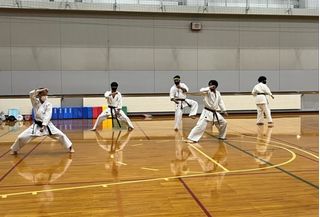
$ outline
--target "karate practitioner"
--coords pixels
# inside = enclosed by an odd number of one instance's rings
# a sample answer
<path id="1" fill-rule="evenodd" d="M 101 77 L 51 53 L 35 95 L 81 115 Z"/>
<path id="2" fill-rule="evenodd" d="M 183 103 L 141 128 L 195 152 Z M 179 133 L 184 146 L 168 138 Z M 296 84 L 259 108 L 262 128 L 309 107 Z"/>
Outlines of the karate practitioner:
<path id="1" fill-rule="evenodd" d="M 213 122 L 219 131 L 218 138 L 222 140 L 226 140 L 226 134 L 227 122 L 221 114 L 216 111 L 220 108 L 222 113 L 226 116 L 228 115 L 226 111 L 225 105 L 221 97 L 221 93 L 215 89 L 218 87 L 218 82 L 215 80 L 209 80 L 209 87 L 201 88 L 200 91 L 204 96 L 204 108 L 196 126 L 192 129 L 188 137 L 191 142 L 198 142 L 202 136 L 206 129 L 208 122 Z"/>
<path id="2" fill-rule="evenodd" d="M 188 106 L 191 110 L 190 111 L 189 117 L 194 118 L 195 118 L 197 113 L 198 107 L 198 103 L 195 101 L 190 99 L 186 99 L 187 95 L 186 95 L 189 90 L 186 84 L 180 82 L 180 76 L 178 75 L 174 77 L 174 85 L 171 87 L 170 92 L 170 100 L 176 103 L 175 118 L 175 123 L 174 130 L 177 132 L 182 121 L 183 109 L 184 108 Z"/>
<path id="3" fill-rule="evenodd" d="M 117 119 L 125 121 L 128 125 L 128 130 L 130 131 L 134 129 L 134 127 L 131 121 L 130 120 L 122 110 L 122 97 L 121 93 L 117 91 L 118 85 L 118 83 L 112 81 L 111 86 L 111 91 L 106 91 L 104 95 L 107 100 L 108 108 L 107 110 L 102 112 L 98 117 L 94 126 L 94 127 L 90 130 L 95 131 L 98 125 L 109 116 L 115 117 Z"/>
<path id="4" fill-rule="evenodd" d="M 267 78 L 264 76 L 260 76 L 258 79 L 258 84 L 254 86 L 253 91 L 252 89 L 252 94 L 255 98 L 255 100 L 257 107 L 257 125 L 263 125 L 264 119 L 264 115 L 265 113 L 268 123 L 268 124 L 271 128 L 273 125 L 273 120 L 272 122 L 271 112 L 269 107 L 269 103 L 267 97 L 268 94 L 273 100 L 274 98 L 269 88 L 266 84 Z"/>
<path id="5" fill-rule="evenodd" d="M 64 133 L 54 126 L 52 122 L 50 121 L 52 113 L 52 104 L 47 100 L 48 90 L 47 88 L 40 88 L 33 90 L 29 93 L 35 117 L 34 118 L 34 123 L 28 128 L 20 134 L 14 143 L 11 147 L 11 154 L 16 155 L 21 148 L 28 142 L 36 138 L 36 137 L 47 136 L 58 140 L 64 147 L 68 152 L 73 153 L 74 151 L 72 143 L 69 139 Z"/>

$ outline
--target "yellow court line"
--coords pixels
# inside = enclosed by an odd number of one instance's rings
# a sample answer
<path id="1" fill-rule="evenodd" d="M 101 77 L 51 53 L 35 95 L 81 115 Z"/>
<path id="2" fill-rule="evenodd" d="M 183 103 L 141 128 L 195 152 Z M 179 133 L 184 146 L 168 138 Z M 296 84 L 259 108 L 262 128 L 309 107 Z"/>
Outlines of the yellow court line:
<path id="1" fill-rule="evenodd" d="M 9 196 L 25 195 L 32 194 L 30 195 L 35 195 L 39 193 L 50 192 L 55 192 L 68 190 L 83 189 L 101 187 L 107 187 L 116 185 L 131 184 L 148 182 L 157 181 L 167 181 L 176 179 L 181 178 L 195 177 L 199 177 L 213 175 L 222 173 L 224 172 L 216 172 L 212 173 L 207 173 L 191 175 L 177 176 L 158 178 L 150 179 L 146 179 L 131 181 L 127 181 L 112 183 L 108 183 L 92 185 L 79 186 L 75 187 L 71 187 L 52 189 L 36 191 L 19 192 L 15 193 L 4 194 L 0 195 L 2 199 L 3 198 L 7 198 Z"/>
<path id="2" fill-rule="evenodd" d="M 272 141 L 274 143 L 289 147 L 305 153 L 314 157 L 317 159 L 319 159 L 319 156 L 316 155 L 312 153 L 296 147 L 294 146 L 289 145 L 283 142 L 279 142 L 272 139 L 272 138 L 271 136 L 270 142 Z M 252 138 L 256 139 L 258 137 L 245 135 L 240 133 L 240 135 L 241 135 L 245 137 Z M 263 138 L 259 139 L 264 141 L 267 142 L 267 140 Z M 232 129 L 232 131 L 239 133 L 238 131 Z M 241 141 L 233 140 L 227 140 L 230 141 L 235 141 L 239 142 Z M 243 129 L 244 129 L 246 128 L 240 127 Z"/>
<path id="3" fill-rule="evenodd" d="M 216 161 L 206 154 L 192 144 L 190 143 L 186 143 L 189 145 L 200 153 L 208 159 L 224 170 L 225 172 L 229 172 L 229 171 L 228 169 L 224 167 Z"/>
<path id="4" fill-rule="evenodd" d="M 288 145 L 284 143 L 272 140 L 271 138 L 269 144 L 272 143 L 278 144 L 281 145 L 295 149 L 301 152 L 303 152 L 314 157 L 314 158 L 319 159 L 319 156 L 315 155 L 312 153 L 299 148 L 293 147 L 295 146 Z M 249 141 L 233 140 L 228 140 L 226 141 L 242 142 L 255 142 L 253 141 Z M 262 140 L 268 144 L 266 139 L 262 138 L 259 138 L 259 140 Z M 252 136 L 248 136 L 244 135 L 245 137 L 254 138 L 256 139 L 256 137 Z"/>
<path id="5" fill-rule="evenodd" d="M 144 144 L 140 143 L 138 144 L 134 144 L 129 146 L 135 147 L 136 146 L 140 146 Z"/>
<path id="6" fill-rule="evenodd" d="M 146 170 L 155 171 L 159 171 L 159 169 L 150 168 L 146 167 L 141 167 L 141 169 Z"/>
<path id="7" fill-rule="evenodd" d="M 263 170 L 261 169 L 269 169 L 281 166 L 288 164 L 294 160 L 295 160 L 296 156 L 296 154 L 292 151 L 286 148 L 280 146 L 274 145 L 269 144 L 271 145 L 269 146 L 272 146 L 280 148 L 285 150 L 289 152 L 290 154 L 291 152 L 292 157 L 288 160 L 282 163 L 269 166 L 263 168 L 259 168 L 259 169 Z M 230 171 L 230 173 L 243 172 L 257 171 L 256 170 L 257 168 L 253 168 L 255 169 L 250 169 L 234 170 Z"/>
<path id="8" fill-rule="evenodd" d="M 35 195 L 46 192 L 54 192 L 70 190 L 83 189 L 102 187 L 105 188 L 111 186 L 129 184 L 142 183 L 156 181 L 166 181 L 173 180 L 181 178 L 202 177 L 220 174 L 230 173 L 245 172 L 250 172 L 269 169 L 272 168 L 282 166 L 291 162 L 296 158 L 296 156 L 294 152 L 286 148 L 279 146 L 273 145 L 269 146 L 273 146 L 286 150 L 291 153 L 292 157 L 288 160 L 282 163 L 262 168 L 245 169 L 239 170 L 228 171 L 228 172 L 224 171 L 208 173 L 197 174 L 178 176 L 165 177 L 161 178 L 146 179 L 131 181 L 127 181 L 111 183 L 106 183 L 93 185 L 89 185 L 72 187 L 61 188 L 35 191 L 19 192 L 15 193 L 1 194 L 0 197 L 4 199 L 10 196 L 29 195 L 27 194 Z"/>

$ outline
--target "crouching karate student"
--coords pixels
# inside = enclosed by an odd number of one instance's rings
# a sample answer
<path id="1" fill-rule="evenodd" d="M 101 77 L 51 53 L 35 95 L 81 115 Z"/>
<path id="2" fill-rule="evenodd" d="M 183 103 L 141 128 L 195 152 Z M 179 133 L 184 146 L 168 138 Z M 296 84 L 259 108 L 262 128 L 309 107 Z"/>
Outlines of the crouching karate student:
<path id="1" fill-rule="evenodd" d="M 128 130 L 130 131 L 134 129 L 134 127 L 131 121 L 130 120 L 122 110 L 122 97 L 121 93 L 117 91 L 118 85 L 118 83 L 112 81 L 111 86 L 111 91 L 106 91 L 104 95 L 107 100 L 108 108 L 107 110 L 102 112 L 98 117 L 94 126 L 94 127 L 90 130 L 95 131 L 99 124 L 109 116 L 115 117 L 118 122 L 118 118 L 121 120 L 125 121 L 128 125 Z"/>
<path id="2" fill-rule="evenodd" d="M 204 96 L 204 108 L 200 117 L 195 127 L 191 131 L 188 138 L 191 142 L 198 142 L 202 136 L 206 129 L 208 122 L 213 122 L 218 129 L 219 133 L 218 138 L 222 140 L 226 140 L 226 134 L 227 122 L 221 114 L 216 111 L 220 108 L 221 109 L 221 113 L 227 116 L 228 115 L 223 101 L 221 97 L 220 92 L 215 89 L 218 87 L 218 82 L 215 80 L 209 80 L 209 87 L 201 88 L 200 91 Z"/>
<path id="3" fill-rule="evenodd" d="M 52 104 L 47 100 L 48 90 L 47 88 L 41 88 L 30 91 L 30 99 L 33 107 L 34 115 L 34 123 L 28 128 L 20 134 L 14 143 L 11 147 L 11 154 L 16 155 L 21 148 L 28 142 L 36 138 L 36 137 L 47 136 L 58 140 L 64 147 L 68 152 L 73 153 L 74 151 L 72 143 L 69 139 L 64 133 L 54 126 L 52 122 L 50 121 L 52 113 Z"/>
<path id="4" fill-rule="evenodd" d="M 194 118 L 196 117 L 197 112 L 198 108 L 198 104 L 196 101 L 189 99 L 185 98 L 187 97 L 187 93 L 189 90 L 186 84 L 182 83 L 180 83 L 180 76 L 178 75 L 174 77 L 174 82 L 175 84 L 171 87 L 170 92 L 170 100 L 176 103 L 175 118 L 175 123 L 174 130 L 177 132 L 182 121 L 183 110 L 186 106 L 190 107 L 190 112 L 189 117 Z"/>

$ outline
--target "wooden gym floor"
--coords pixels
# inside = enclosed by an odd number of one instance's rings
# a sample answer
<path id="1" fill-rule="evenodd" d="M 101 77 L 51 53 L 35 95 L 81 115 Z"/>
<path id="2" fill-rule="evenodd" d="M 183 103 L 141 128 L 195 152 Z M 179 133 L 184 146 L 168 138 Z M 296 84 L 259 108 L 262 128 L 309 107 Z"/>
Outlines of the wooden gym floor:
<path id="1" fill-rule="evenodd" d="M 216 137 L 216 131 L 209 126 L 199 144 L 188 144 L 183 141 L 197 121 L 184 117 L 182 130 L 178 132 L 173 131 L 173 117 L 164 117 L 145 120 L 133 118 L 134 130 L 129 134 L 126 129 L 110 128 L 110 122 L 105 122 L 102 128 L 95 132 L 88 131 L 92 126 L 92 120 L 76 120 L 54 121 L 55 125 L 64 131 L 73 142 L 76 152 L 71 155 L 65 152 L 60 144 L 48 137 L 38 138 L 25 146 L 16 157 L 9 154 L 9 148 L 15 139 L 30 123 L 18 124 L 11 126 L 2 124 L 0 128 L 0 216 L 64 216 L 108 216 L 112 217 L 133 216 L 153 216 L 196 217 L 205 216 L 224 217 L 237 216 L 273 217 L 292 216 L 297 217 L 318 216 L 319 175 L 318 171 L 319 159 L 319 126 L 317 113 L 305 114 L 274 114 L 274 128 L 255 125 L 255 115 L 232 115 L 228 116 L 228 141 L 219 141 Z"/>

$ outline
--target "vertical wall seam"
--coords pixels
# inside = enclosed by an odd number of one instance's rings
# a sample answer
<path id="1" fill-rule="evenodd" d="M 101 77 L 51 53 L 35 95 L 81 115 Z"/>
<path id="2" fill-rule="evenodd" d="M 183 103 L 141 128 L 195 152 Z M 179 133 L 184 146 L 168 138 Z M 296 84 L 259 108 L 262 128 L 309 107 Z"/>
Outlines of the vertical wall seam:
<path id="1" fill-rule="evenodd" d="M 154 94 L 156 91 L 156 73 L 155 58 L 155 45 L 156 47 L 155 42 L 155 15 L 153 15 L 153 65 L 154 79 L 153 83 L 154 83 L 153 88 Z"/>
<path id="2" fill-rule="evenodd" d="M 60 47 L 60 91 L 62 95 L 63 92 L 63 76 L 62 69 L 63 71 L 62 64 L 62 23 L 61 18 L 60 16 L 58 20 L 59 22 L 59 31 Z M 61 103 L 62 105 L 62 102 Z"/>
<path id="3" fill-rule="evenodd" d="M 11 94 L 14 94 L 13 89 L 13 73 L 12 66 L 13 62 L 12 64 L 13 60 L 11 59 L 13 59 L 12 54 L 12 19 L 10 16 L 9 21 L 9 34 L 10 40 L 9 38 L 10 42 L 10 67 L 11 83 Z"/>
<path id="4" fill-rule="evenodd" d="M 240 25 L 240 21 L 238 21 L 238 90 L 240 93 L 241 89 L 241 80 L 240 82 L 241 78 L 241 48 L 240 44 L 241 44 L 240 40 L 241 40 L 240 34 L 241 30 Z"/>

